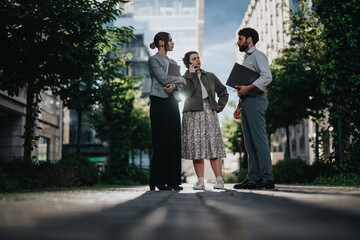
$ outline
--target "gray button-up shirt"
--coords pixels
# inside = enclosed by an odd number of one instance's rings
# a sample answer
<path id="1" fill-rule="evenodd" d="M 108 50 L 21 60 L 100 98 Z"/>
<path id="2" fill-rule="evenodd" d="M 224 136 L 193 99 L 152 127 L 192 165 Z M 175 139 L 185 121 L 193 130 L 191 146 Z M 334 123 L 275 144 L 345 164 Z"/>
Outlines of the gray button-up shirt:
<path id="1" fill-rule="evenodd" d="M 264 92 L 265 92 L 266 88 L 266 87 L 272 80 L 272 76 L 268 60 L 265 54 L 262 52 L 256 49 L 255 45 L 245 54 L 243 63 L 241 64 L 244 66 L 259 73 L 260 75 L 261 76 L 252 83 L 260 90 Z M 238 95 L 240 96 L 239 92 Z"/>

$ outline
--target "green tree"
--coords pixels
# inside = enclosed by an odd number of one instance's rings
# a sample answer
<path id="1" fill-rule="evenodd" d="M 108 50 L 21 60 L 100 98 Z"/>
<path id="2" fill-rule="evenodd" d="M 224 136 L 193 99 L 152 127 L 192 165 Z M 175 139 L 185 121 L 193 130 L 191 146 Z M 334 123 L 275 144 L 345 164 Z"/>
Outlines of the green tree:
<path id="1" fill-rule="evenodd" d="M 223 123 L 222 130 L 223 137 L 226 139 L 224 142 L 225 147 L 229 149 L 234 154 L 239 153 L 240 157 L 239 156 L 239 161 L 241 168 L 247 168 L 248 166 L 247 160 L 248 158 L 244 143 L 243 133 L 242 128 L 241 122 L 242 121 L 227 117 Z M 244 158 L 241 158 L 242 153 L 244 154 Z"/>
<path id="2" fill-rule="evenodd" d="M 332 136 L 333 136 L 334 158 L 343 171 L 354 171 L 358 173 L 360 170 L 360 100 L 360 30 L 360 5 L 358 1 L 354 0 L 334 1 L 336 0 L 315 0 L 316 12 L 320 15 L 320 20 L 324 27 L 324 31 L 322 36 L 324 40 L 324 58 L 327 60 L 321 64 L 318 72 L 322 76 L 321 88 L 329 100 L 329 123 L 333 127 Z"/>
<path id="3" fill-rule="evenodd" d="M 269 105 L 266 116 L 266 121 L 270 129 L 273 130 L 282 127 L 286 129 L 286 133 L 287 139 L 286 143 L 285 156 L 289 157 L 290 150 L 289 143 L 289 126 L 300 123 L 306 115 L 305 101 L 307 101 L 305 94 L 299 95 L 298 90 L 304 90 L 304 85 L 302 84 L 304 72 L 297 64 L 297 56 L 290 51 L 284 50 L 281 58 L 274 60 L 279 65 L 273 65 L 272 68 L 273 80 L 267 89 L 267 94 Z"/>
<path id="4" fill-rule="evenodd" d="M 130 137 L 131 125 L 131 115 L 133 108 L 133 104 L 135 96 L 134 91 L 136 89 L 135 82 L 135 78 L 129 77 L 119 71 L 114 71 L 113 78 L 110 75 L 103 79 L 99 91 L 99 103 L 91 113 L 91 123 L 95 129 L 99 138 L 107 142 L 109 151 L 110 159 L 109 163 L 103 176 L 103 181 L 110 183 L 124 183 L 129 177 L 131 173 L 129 169 Z M 110 62 L 117 60 L 117 64 L 109 64 L 108 67 L 114 68 L 119 70 L 125 66 L 125 60 L 130 57 L 127 55 L 114 54 L 108 56 Z"/>
<path id="5" fill-rule="evenodd" d="M 269 101 L 269 106 L 266 117 L 268 128 L 268 134 L 280 127 L 286 128 L 287 141 L 286 145 L 285 156 L 289 157 L 290 150 L 289 137 L 289 126 L 301 123 L 303 119 L 312 116 L 316 119 L 323 118 L 323 110 L 326 106 L 326 99 L 320 89 L 321 79 L 317 73 L 319 64 L 323 62 L 322 49 L 324 44 L 320 35 L 323 28 L 319 25 L 317 15 L 306 4 L 303 0 L 298 2 L 298 11 L 290 11 L 290 26 L 289 33 L 291 37 L 293 45 L 281 51 L 280 57 L 276 58 L 272 67 L 273 81 L 267 89 L 267 93 Z"/>
<path id="6" fill-rule="evenodd" d="M 139 150 L 140 156 L 140 171 L 142 167 L 142 152 L 147 149 L 149 153 L 151 153 L 152 145 L 151 132 L 151 128 L 149 114 L 149 99 L 141 98 L 141 91 L 137 91 L 135 97 L 133 110 L 131 114 L 131 123 L 130 142 L 132 158 L 132 163 L 134 163 L 134 157 L 135 151 Z"/>
<path id="7" fill-rule="evenodd" d="M 87 71 L 95 66 L 98 61 L 99 50 L 98 45 L 102 43 L 106 45 L 106 31 L 104 26 L 120 14 L 120 9 L 115 7 L 119 0 L 98 1 L 94 0 L 65 0 L 61 1 L 53 0 L 44 1 L 38 0 L 27 1 L 23 0 L 0 1 L 1 12 L 0 17 L 0 74 L 0 89 L 6 91 L 11 96 L 18 95 L 19 88 L 27 87 L 26 120 L 24 134 L 24 158 L 30 161 L 31 157 L 31 152 L 37 139 L 34 135 L 35 121 L 39 112 L 40 92 L 55 86 L 64 85 L 74 79 L 81 79 Z"/>
<path id="8" fill-rule="evenodd" d="M 116 77 L 117 72 L 122 66 L 118 59 L 109 57 L 112 53 L 117 52 L 129 41 L 129 39 L 134 37 L 132 34 L 133 28 L 129 27 L 124 27 L 118 28 L 114 27 L 110 28 L 107 27 L 102 29 L 99 37 L 103 40 L 97 44 L 98 53 L 97 62 L 88 65 L 88 69 L 82 74 L 81 78 L 75 78 L 57 87 L 53 88 L 54 93 L 60 96 L 64 102 L 64 106 L 76 110 L 78 116 L 77 129 L 77 155 L 80 155 L 81 149 L 81 135 L 82 117 L 84 113 L 91 110 L 93 105 L 98 101 L 98 93 L 102 78 L 103 79 L 111 79 Z"/>
<path id="9" fill-rule="evenodd" d="M 88 79 L 88 81 L 81 79 L 75 79 L 67 84 L 65 88 L 58 88 L 54 93 L 60 96 L 64 103 L 64 106 L 70 109 L 74 109 L 77 113 L 78 118 L 77 125 L 77 148 L 76 152 L 78 156 L 81 154 L 81 130 L 83 113 L 90 110 L 92 106 L 96 103 L 96 94 L 98 89 L 97 82 L 93 79 Z"/>

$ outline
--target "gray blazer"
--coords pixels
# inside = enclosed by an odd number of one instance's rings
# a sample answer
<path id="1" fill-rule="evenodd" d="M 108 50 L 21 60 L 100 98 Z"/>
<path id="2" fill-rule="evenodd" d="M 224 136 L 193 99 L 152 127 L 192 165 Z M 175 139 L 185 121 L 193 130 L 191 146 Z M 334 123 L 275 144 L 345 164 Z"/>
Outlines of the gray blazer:
<path id="1" fill-rule="evenodd" d="M 155 96 L 163 98 L 168 98 L 169 94 L 164 90 L 164 87 L 168 84 L 175 84 L 176 86 L 176 90 L 174 91 L 174 95 L 175 93 L 183 89 L 183 82 L 181 77 L 169 76 L 166 74 L 167 70 L 167 66 L 163 58 L 157 53 L 156 54 L 150 57 L 149 57 L 148 61 L 150 77 L 152 82 L 151 85 L 150 96 Z M 177 62 L 171 59 L 169 59 L 170 63 L 178 65 L 177 64 Z"/>

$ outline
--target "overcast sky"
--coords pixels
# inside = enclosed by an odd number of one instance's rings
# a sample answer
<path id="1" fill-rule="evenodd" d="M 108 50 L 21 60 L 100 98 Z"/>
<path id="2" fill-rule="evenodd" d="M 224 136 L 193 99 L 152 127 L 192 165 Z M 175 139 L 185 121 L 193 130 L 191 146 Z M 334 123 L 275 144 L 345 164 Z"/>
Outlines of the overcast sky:
<path id="1" fill-rule="evenodd" d="M 237 61 L 236 56 L 238 49 L 236 45 L 236 32 L 239 28 L 246 11 L 251 0 L 205 0 L 204 27 L 204 36 L 203 47 L 202 66 L 205 71 L 213 72 L 225 85 L 225 83 L 235 62 Z M 227 106 L 225 109 L 224 113 L 220 115 L 221 121 L 224 117 L 223 115 L 232 115 L 232 109 Z M 237 101 L 237 98 L 236 94 L 231 94 L 229 100 Z"/>

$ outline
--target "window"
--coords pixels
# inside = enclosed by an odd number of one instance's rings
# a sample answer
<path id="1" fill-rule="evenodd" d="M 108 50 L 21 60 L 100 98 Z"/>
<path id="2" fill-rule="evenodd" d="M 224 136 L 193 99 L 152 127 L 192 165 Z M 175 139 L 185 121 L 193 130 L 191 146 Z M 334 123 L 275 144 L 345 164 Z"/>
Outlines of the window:
<path id="1" fill-rule="evenodd" d="M 297 2 L 299 1 L 295 0 L 291 0 L 290 3 L 290 8 L 295 11 L 297 11 L 298 7 L 297 9 Z"/>
<path id="2" fill-rule="evenodd" d="M 47 161 L 49 160 L 50 146 L 50 139 L 48 138 L 42 137 L 40 136 L 38 144 L 38 161 Z"/>

